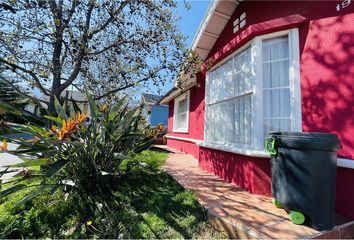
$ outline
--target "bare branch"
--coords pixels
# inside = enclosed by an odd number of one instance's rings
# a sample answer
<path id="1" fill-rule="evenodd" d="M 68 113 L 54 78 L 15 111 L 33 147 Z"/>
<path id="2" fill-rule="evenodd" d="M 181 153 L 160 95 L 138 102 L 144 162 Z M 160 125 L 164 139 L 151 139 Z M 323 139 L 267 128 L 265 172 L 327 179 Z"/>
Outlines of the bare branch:
<path id="1" fill-rule="evenodd" d="M 11 88 L 21 95 L 32 100 L 38 105 L 40 105 L 40 102 L 42 102 L 46 104 L 49 104 L 49 102 L 44 100 L 33 97 L 29 95 L 22 91 L 10 81 L 5 78 L 4 77 L 0 75 L 0 78 L 4 81 L 10 86 L 11 86 Z"/>
<path id="2" fill-rule="evenodd" d="M 164 66 L 163 66 L 148 74 L 148 75 L 141 79 L 129 84 L 127 84 L 124 86 L 114 89 L 103 94 L 99 96 L 94 98 L 95 100 L 99 100 L 107 96 L 115 93 L 126 89 L 134 86 L 138 84 L 136 83 L 139 83 L 147 81 L 151 78 L 155 76 L 156 74 L 162 70 L 168 68 Z"/>
<path id="3" fill-rule="evenodd" d="M 70 75 L 67 81 L 64 82 L 59 88 L 59 92 L 61 92 L 67 88 L 68 87 L 69 87 L 79 74 L 83 59 L 84 59 L 86 48 L 88 37 L 88 32 L 89 30 L 92 13 L 93 10 L 95 5 L 95 1 L 90 1 L 90 2 L 86 16 L 85 26 L 84 31 L 81 38 L 80 48 L 74 69 Z"/>
<path id="4" fill-rule="evenodd" d="M 93 52 L 85 54 L 88 55 L 98 55 L 103 53 L 114 47 L 119 47 L 117 46 L 130 43 L 134 43 L 138 41 L 134 40 L 120 40 L 120 41 L 112 43 L 112 44 L 105 47 L 100 50 Z"/>
<path id="5" fill-rule="evenodd" d="M 67 28 L 75 11 L 75 9 L 79 2 L 78 0 L 72 0 L 72 4 L 70 9 L 68 15 L 67 19 L 64 20 L 63 29 Z"/>
<path id="6" fill-rule="evenodd" d="M 112 13 L 108 13 L 110 14 L 110 18 L 109 18 L 98 28 L 92 31 L 90 34 L 92 36 L 100 32 L 106 28 L 111 22 L 113 22 L 117 14 L 119 14 L 129 2 L 130 1 L 125 1 L 123 2 L 122 2 L 120 7 L 115 11 Z"/>
<path id="7" fill-rule="evenodd" d="M 39 78 L 31 71 L 15 64 L 13 63 L 11 63 L 1 58 L 0 57 L 0 62 L 1 62 L 21 71 L 26 73 L 30 75 L 36 83 L 37 87 L 46 95 L 49 96 L 51 95 L 43 86 L 40 82 Z"/>

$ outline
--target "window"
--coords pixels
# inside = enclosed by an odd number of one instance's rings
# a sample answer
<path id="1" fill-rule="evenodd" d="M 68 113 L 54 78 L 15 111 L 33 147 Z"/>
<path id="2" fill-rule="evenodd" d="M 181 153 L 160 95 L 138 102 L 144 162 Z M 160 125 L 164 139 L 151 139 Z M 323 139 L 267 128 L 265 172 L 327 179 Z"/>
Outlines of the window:
<path id="1" fill-rule="evenodd" d="M 233 23 L 233 33 L 236 33 L 237 32 L 246 25 L 246 12 L 244 12 L 239 16 L 241 17 L 236 18 Z"/>
<path id="2" fill-rule="evenodd" d="M 251 49 L 249 47 L 213 71 L 209 75 L 207 100 L 208 112 L 207 110 L 208 118 L 207 116 L 208 129 L 206 138 L 208 142 L 224 144 L 230 144 L 234 143 L 239 144 L 250 144 L 251 140 L 251 124 L 247 124 L 251 122 L 251 115 L 252 101 L 251 97 L 252 93 L 252 82 Z"/>
<path id="3" fill-rule="evenodd" d="M 263 40 L 262 47 L 263 90 L 263 133 L 266 137 L 270 131 L 280 130 L 285 131 L 291 131 L 291 114 L 290 93 L 289 70 L 289 51 L 288 36 L 283 36 L 275 38 Z"/>
<path id="4" fill-rule="evenodd" d="M 189 91 L 175 99 L 174 104 L 174 116 L 173 131 L 176 132 L 181 132 L 186 133 L 188 132 L 189 120 Z"/>
<path id="5" fill-rule="evenodd" d="M 229 146 L 233 148 L 240 148 L 263 149 L 264 140 L 270 131 L 301 131 L 301 116 L 299 72 L 298 33 L 297 29 L 257 37 L 248 43 L 227 59 L 213 68 L 207 75 L 206 92 L 205 135 L 205 145 Z"/>

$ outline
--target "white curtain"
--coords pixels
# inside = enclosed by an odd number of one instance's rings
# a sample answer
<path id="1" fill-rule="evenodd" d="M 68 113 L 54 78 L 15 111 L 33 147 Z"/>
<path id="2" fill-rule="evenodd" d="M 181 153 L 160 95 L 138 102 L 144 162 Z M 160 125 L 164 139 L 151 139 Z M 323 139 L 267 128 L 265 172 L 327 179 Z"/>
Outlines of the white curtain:
<path id="1" fill-rule="evenodd" d="M 187 126 L 187 109 L 188 111 L 187 104 L 187 98 L 180 100 L 177 104 L 177 109 L 176 124 L 175 122 L 176 126 L 177 129 L 182 128 L 186 128 Z"/>
<path id="2" fill-rule="evenodd" d="M 213 71 L 209 72 L 208 79 L 207 93 L 206 124 L 206 141 L 210 143 L 227 144 L 251 144 L 251 122 L 252 102 L 251 93 L 252 87 L 251 54 L 250 48 L 248 48 L 229 60 Z"/>
<path id="3" fill-rule="evenodd" d="M 263 80 L 263 97 L 264 137 L 267 137 L 270 131 L 291 131 L 291 110 L 290 95 L 289 72 L 289 49 L 288 36 L 284 36 L 263 41 L 262 50 L 263 60 L 262 58 Z"/>

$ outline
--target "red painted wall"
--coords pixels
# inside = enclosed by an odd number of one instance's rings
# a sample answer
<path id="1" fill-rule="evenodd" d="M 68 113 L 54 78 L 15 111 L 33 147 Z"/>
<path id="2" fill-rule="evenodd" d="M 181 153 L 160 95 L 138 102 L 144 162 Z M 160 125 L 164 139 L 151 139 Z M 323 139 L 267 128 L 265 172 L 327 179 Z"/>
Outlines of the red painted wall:
<path id="1" fill-rule="evenodd" d="M 189 127 L 189 133 L 173 133 L 173 122 L 174 104 L 173 100 L 169 102 L 168 128 L 168 135 L 173 136 L 184 137 L 191 138 L 199 140 L 204 140 L 204 109 L 205 87 L 205 74 L 201 73 L 198 73 L 197 76 L 198 85 L 191 88 L 190 91 L 190 104 Z"/>
<path id="2" fill-rule="evenodd" d="M 337 12 L 336 5 L 342 1 L 283 1 L 265 2 L 248 1 L 240 3 L 209 55 L 217 63 L 226 57 L 255 36 L 281 30 L 298 27 L 300 40 L 300 60 L 303 131 L 331 132 L 339 134 L 343 149 L 338 153 L 340 157 L 354 159 L 354 2 L 348 7 Z M 201 168 L 213 173 L 228 181 L 253 193 L 270 196 L 270 169 L 269 160 L 248 157 L 230 153 L 203 148 L 181 141 L 168 139 L 168 146 L 176 147 L 194 155 L 199 151 L 199 163 Z M 190 101 L 190 132 L 186 134 L 172 133 L 173 119 L 173 101 L 170 102 L 169 123 L 169 135 L 199 139 L 203 140 L 204 124 L 204 108 L 205 76 L 200 73 L 197 77 L 199 86 L 191 88 Z M 338 168 L 337 175 L 337 187 L 336 206 L 337 212 L 354 219 L 354 169 Z M 246 10 L 247 13 L 247 24 L 240 33 L 233 34 L 232 29 L 233 20 Z"/>
<path id="3" fill-rule="evenodd" d="M 307 37 L 302 43 L 303 47 L 301 58 L 301 82 L 302 104 L 303 126 L 303 131 L 333 132 L 339 135 L 342 145 L 342 149 L 338 154 L 343 157 L 354 159 L 354 14 L 344 16 L 321 19 L 310 22 Z M 354 10 L 354 5 L 352 2 L 352 7 Z"/>
<path id="4" fill-rule="evenodd" d="M 199 166 L 203 169 L 209 172 L 217 175 L 224 179 L 225 181 L 230 182 L 252 193 L 267 196 L 271 196 L 271 187 L 269 159 L 263 158 L 257 158 L 240 155 L 206 148 L 200 148 L 199 161 Z"/>
<path id="5" fill-rule="evenodd" d="M 177 150 L 191 154 L 193 156 L 198 159 L 199 157 L 199 146 L 198 146 L 194 143 L 186 141 L 177 140 L 173 139 L 168 139 L 168 146 Z"/>

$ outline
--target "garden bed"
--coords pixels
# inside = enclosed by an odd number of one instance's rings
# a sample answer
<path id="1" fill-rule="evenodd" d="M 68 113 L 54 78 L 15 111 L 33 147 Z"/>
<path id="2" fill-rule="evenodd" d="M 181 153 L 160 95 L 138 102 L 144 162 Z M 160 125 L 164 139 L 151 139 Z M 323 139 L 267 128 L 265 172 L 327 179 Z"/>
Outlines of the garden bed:
<path id="1" fill-rule="evenodd" d="M 128 160 L 121 164 L 123 174 L 119 180 L 113 192 L 114 197 L 107 201 L 103 207 L 110 210 L 109 214 L 98 211 L 103 203 L 93 202 L 88 198 L 86 203 L 78 202 L 76 194 L 65 194 L 63 190 L 57 190 L 53 192 L 48 191 L 31 201 L 14 209 L 13 206 L 31 190 L 26 189 L 3 198 L 0 203 L 0 238 L 118 238 L 223 238 L 224 236 L 207 223 L 206 211 L 198 202 L 196 197 L 191 191 L 187 191 L 165 172 L 160 170 L 166 159 L 168 154 L 149 150 L 135 156 L 134 161 L 140 164 L 131 165 Z M 85 215 L 81 210 L 87 204 L 97 204 L 98 210 L 92 214 L 89 210 Z M 118 222 L 119 224 L 112 224 Z"/>

